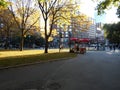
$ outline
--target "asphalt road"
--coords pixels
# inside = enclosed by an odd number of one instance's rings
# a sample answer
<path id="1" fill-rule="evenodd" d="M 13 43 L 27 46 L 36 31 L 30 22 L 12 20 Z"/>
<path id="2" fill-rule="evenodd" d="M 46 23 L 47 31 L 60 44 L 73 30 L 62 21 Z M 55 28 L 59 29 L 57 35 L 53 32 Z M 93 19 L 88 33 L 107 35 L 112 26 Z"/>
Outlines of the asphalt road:
<path id="1" fill-rule="evenodd" d="M 78 57 L 74 58 L 74 59 L 58 61 L 45 63 L 28 66 L 23 67 L 0 70 L 0 90 L 120 90 L 120 52 L 108 51 L 90 51 L 85 54 L 86 55 L 79 54 Z"/>

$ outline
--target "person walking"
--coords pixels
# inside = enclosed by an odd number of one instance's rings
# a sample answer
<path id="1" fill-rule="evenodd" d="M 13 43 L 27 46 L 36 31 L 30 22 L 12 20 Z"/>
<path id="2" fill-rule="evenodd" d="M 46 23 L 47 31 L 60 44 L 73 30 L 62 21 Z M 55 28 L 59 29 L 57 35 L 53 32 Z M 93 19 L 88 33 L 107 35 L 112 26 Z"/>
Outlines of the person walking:
<path id="1" fill-rule="evenodd" d="M 112 45 L 110 43 L 109 46 L 110 50 L 112 50 Z"/>
<path id="2" fill-rule="evenodd" d="M 118 50 L 120 50 L 120 43 L 118 46 Z"/>
<path id="3" fill-rule="evenodd" d="M 113 49 L 115 52 L 116 46 L 116 44 L 113 44 Z"/>

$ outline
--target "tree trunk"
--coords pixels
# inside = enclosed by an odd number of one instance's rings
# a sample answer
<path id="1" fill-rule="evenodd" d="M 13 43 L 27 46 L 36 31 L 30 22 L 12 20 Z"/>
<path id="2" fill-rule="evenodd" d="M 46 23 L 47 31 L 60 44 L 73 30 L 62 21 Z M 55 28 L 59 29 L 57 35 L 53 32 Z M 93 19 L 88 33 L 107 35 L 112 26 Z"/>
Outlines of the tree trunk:
<path id="1" fill-rule="evenodd" d="M 22 32 L 20 44 L 20 51 L 23 51 L 24 41 L 24 36 L 23 32 Z"/>
<path id="2" fill-rule="evenodd" d="M 9 41 L 8 43 L 9 38 L 7 37 L 5 41 L 5 47 L 4 45 L 5 49 L 8 49 L 9 45 Z"/>
<path id="3" fill-rule="evenodd" d="M 4 45 L 5 49 L 8 49 L 9 45 L 9 29 L 7 29 L 6 35 L 5 46 Z"/>
<path id="4" fill-rule="evenodd" d="M 48 44 L 48 38 L 46 36 L 45 41 L 45 52 L 43 53 L 48 53 L 48 46 L 49 42 Z"/>
<path id="5" fill-rule="evenodd" d="M 48 42 L 47 29 L 47 18 L 45 21 L 45 49 L 44 53 L 48 53 Z"/>

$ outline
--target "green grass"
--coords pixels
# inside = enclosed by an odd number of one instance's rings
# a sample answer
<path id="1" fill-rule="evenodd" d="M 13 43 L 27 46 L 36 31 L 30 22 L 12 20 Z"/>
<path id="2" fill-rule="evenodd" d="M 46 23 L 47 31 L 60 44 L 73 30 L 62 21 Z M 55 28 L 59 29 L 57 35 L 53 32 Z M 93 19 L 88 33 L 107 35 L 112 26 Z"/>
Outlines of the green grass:
<path id="1" fill-rule="evenodd" d="M 22 50 L 24 51 L 15 50 L 0 50 L 0 58 L 6 57 L 17 56 L 31 55 L 42 54 L 44 53 L 44 50 L 34 49 L 29 50 L 31 49 L 27 50 Z M 59 52 L 59 49 L 49 49 L 48 52 L 51 53 L 55 53 Z M 67 49 L 63 49 L 65 50 L 61 50 L 61 52 L 69 52 L 69 50 Z"/>
<path id="2" fill-rule="evenodd" d="M 62 53 L 55 53 L 41 54 L 27 55 L 21 55 L 17 56 L 16 54 L 16 56 L 12 56 L 2 57 L 0 59 L 0 68 L 3 67 L 13 66 L 18 65 L 24 64 L 37 62 L 41 62 L 42 60 L 42 62 L 47 61 L 51 61 L 57 59 L 63 58 L 74 57 L 77 55 L 73 53 L 64 52 L 60 52 Z"/>

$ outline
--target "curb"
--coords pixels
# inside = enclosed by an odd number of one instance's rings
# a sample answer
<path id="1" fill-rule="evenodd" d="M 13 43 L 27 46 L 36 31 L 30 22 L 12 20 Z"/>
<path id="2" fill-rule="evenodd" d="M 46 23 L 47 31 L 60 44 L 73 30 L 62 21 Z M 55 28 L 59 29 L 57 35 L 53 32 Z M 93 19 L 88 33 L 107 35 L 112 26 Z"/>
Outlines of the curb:
<path id="1" fill-rule="evenodd" d="M 32 65 L 45 63 L 57 61 L 70 59 L 75 57 L 68 57 L 70 58 L 66 58 L 54 59 L 43 61 L 36 62 L 24 64 L 17 65 L 5 67 L 1 67 L 0 70 L 8 69 L 12 68 L 16 68 L 19 67 Z"/>

